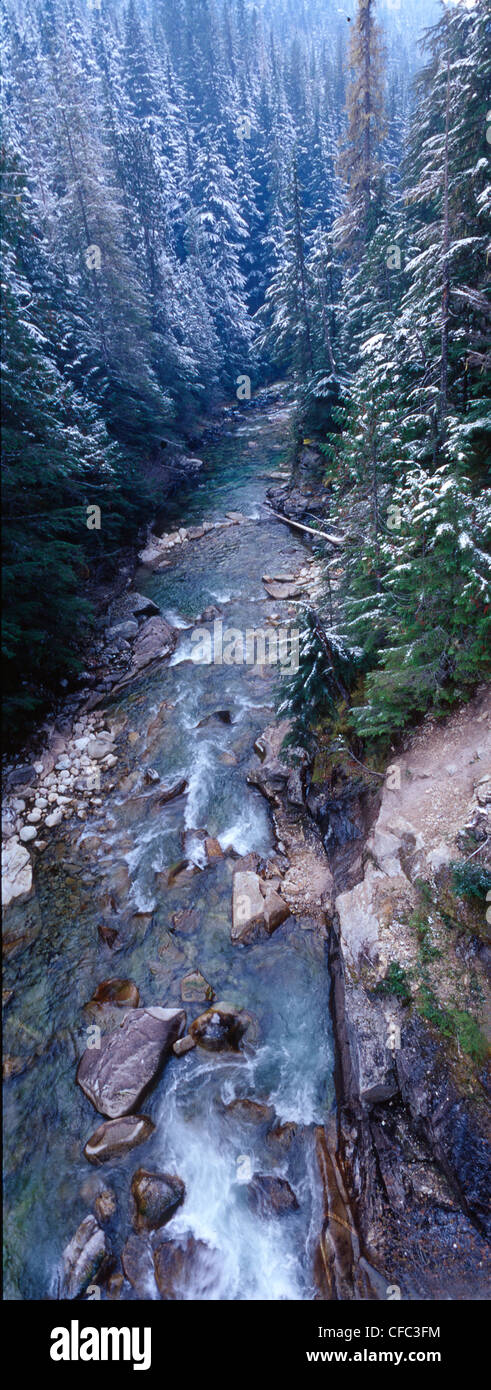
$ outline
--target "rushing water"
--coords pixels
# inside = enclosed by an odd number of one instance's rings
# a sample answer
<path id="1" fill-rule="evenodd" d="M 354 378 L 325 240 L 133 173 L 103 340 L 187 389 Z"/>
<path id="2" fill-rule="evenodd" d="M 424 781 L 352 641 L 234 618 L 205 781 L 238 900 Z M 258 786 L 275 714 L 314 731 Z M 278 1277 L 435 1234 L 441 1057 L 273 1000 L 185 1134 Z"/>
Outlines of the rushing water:
<path id="1" fill-rule="evenodd" d="M 182 1298 L 269 1300 L 313 1298 L 312 1253 L 321 1220 L 311 1126 L 324 1121 L 333 1105 L 332 1059 L 325 947 L 310 921 L 290 918 L 270 939 L 236 947 L 230 941 L 233 858 L 226 856 L 203 868 L 199 842 L 188 833 L 201 828 L 242 855 L 253 849 L 266 859 L 274 847 L 268 804 L 245 780 L 255 738 L 271 719 L 275 668 L 195 664 L 190 659 L 190 630 L 205 607 L 215 604 L 230 628 L 265 627 L 273 614 L 294 625 L 295 611 L 266 597 L 260 576 L 298 569 L 306 554 L 301 543 L 269 515 L 264 500 L 267 482 L 258 475 L 281 465 L 288 422 L 284 409 L 266 409 L 242 422 L 208 452 L 204 471 L 180 509 L 182 523 L 223 518 L 228 509 L 240 510 L 249 520 L 191 543 L 166 571 L 138 573 L 135 587 L 149 594 L 181 634 L 172 660 L 146 673 L 107 709 L 107 722 L 120 731 L 116 786 L 84 823 L 69 822 L 38 862 L 35 901 L 18 908 L 33 939 L 7 962 L 5 986 L 15 991 L 7 1009 L 5 1051 L 26 1060 L 26 1069 L 5 1086 L 7 1297 L 29 1299 L 56 1296 L 59 1256 L 103 1185 L 114 1190 L 119 1206 L 107 1233 L 116 1252 L 130 1232 L 129 1188 L 132 1172 L 139 1166 L 179 1173 L 186 1185 L 186 1200 L 167 1229 L 169 1234 L 191 1232 L 215 1251 L 208 1270 L 191 1276 Z M 180 979 L 192 968 L 199 968 L 217 994 L 247 1010 L 254 1017 L 241 1054 L 210 1054 L 198 1049 L 170 1063 L 142 1109 L 156 1122 L 155 1135 L 140 1149 L 95 1171 L 83 1158 L 83 1144 L 101 1121 L 74 1081 L 90 1018 L 83 1009 L 102 979 L 116 975 L 136 981 L 143 1004 L 180 1005 Z M 253 1213 L 247 1203 L 245 1178 L 250 1171 L 288 1177 L 299 1201 L 299 1210 L 272 1221 Z M 225 1107 L 238 1096 L 274 1105 L 276 1125 L 291 1120 L 299 1127 L 289 1148 Z M 187 793 L 159 809 L 142 779 L 145 768 L 153 767 L 166 786 L 186 777 Z M 183 857 L 183 835 L 187 830 L 186 855 L 196 859 L 197 873 L 168 887 L 165 870 Z M 102 922 L 117 928 L 120 937 L 113 951 L 100 939 L 96 926 Z M 188 1023 L 207 1005 L 186 1005 Z M 159 1296 L 149 1275 L 147 1297 Z M 125 1283 L 122 1298 L 135 1296 Z M 230 723 L 214 712 L 229 711 Z"/>

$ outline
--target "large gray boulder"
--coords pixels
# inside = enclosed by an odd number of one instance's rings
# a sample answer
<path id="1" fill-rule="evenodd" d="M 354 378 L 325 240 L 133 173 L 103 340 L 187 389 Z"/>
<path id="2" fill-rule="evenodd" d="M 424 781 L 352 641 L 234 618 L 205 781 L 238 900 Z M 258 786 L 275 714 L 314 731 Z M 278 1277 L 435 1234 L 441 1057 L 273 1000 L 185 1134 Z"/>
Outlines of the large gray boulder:
<path id="1" fill-rule="evenodd" d="M 153 661 L 170 655 L 176 645 L 177 635 L 173 628 L 160 616 L 153 616 L 143 623 L 133 646 L 133 670 L 140 670 Z"/>
<path id="2" fill-rule="evenodd" d="M 260 889 L 258 876 L 252 871 L 239 871 L 234 874 L 233 887 L 232 920 L 231 940 L 235 942 L 246 942 L 252 940 L 257 933 L 257 929 L 264 923 L 264 899 Z"/>
<path id="3" fill-rule="evenodd" d="M 32 890 L 32 867 L 29 852 L 16 836 L 10 838 L 3 851 L 2 875 L 2 905 L 5 910 L 15 898 L 26 898 Z"/>
<path id="4" fill-rule="evenodd" d="M 185 1010 L 157 1007 L 134 1009 L 125 1018 L 120 1028 L 100 1041 L 100 1047 L 88 1047 L 82 1056 L 77 1072 L 77 1082 L 97 1110 L 109 1118 L 117 1118 L 134 1111 L 160 1072 L 172 1049 L 174 1043 L 184 1032 L 186 1021 Z"/>

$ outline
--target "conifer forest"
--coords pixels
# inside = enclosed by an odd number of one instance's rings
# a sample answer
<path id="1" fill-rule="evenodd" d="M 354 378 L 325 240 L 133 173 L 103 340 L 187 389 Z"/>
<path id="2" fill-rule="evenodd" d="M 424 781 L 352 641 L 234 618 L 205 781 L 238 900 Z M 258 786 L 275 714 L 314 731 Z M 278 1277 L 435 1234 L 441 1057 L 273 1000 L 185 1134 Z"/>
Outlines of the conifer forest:
<path id="1" fill-rule="evenodd" d="M 397 1300 L 468 1304 L 489 1298 L 489 1104 L 491 860 L 491 305 L 491 14 L 486 0 L 0 0 L 3 92 L 1 141 L 4 850 L 5 1295 L 23 1301 L 78 1300 L 79 1321 L 54 1328 L 51 1361 L 126 1359 L 148 1370 L 150 1349 L 134 1335 L 118 1349 L 97 1328 L 127 1302 L 350 1303 L 376 1302 L 375 1324 Z M 301 1337 L 300 1365 L 346 1343 L 345 1321 Z M 412 1347 L 384 1342 L 396 1366 Z M 313 1321 L 336 1324 L 335 1310 Z"/>

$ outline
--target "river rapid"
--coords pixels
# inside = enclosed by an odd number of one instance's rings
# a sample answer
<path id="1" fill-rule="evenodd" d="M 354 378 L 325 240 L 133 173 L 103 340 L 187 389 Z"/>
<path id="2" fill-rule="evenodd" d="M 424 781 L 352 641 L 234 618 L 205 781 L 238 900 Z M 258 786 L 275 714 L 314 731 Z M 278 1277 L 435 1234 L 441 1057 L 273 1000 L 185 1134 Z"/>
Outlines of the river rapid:
<path id="1" fill-rule="evenodd" d="M 297 572 L 306 558 L 305 546 L 267 511 L 265 474 L 281 466 L 287 448 L 288 410 L 267 404 L 245 416 L 205 452 L 203 471 L 180 505 L 178 521 L 184 525 L 224 518 L 229 510 L 241 511 L 247 520 L 194 541 L 162 571 L 139 570 L 134 587 L 152 598 L 179 635 L 173 656 L 146 671 L 106 705 L 106 723 L 117 735 L 116 783 L 84 821 L 66 819 L 37 861 L 35 883 L 39 930 L 6 963 L 4 986 L 13 991 L 6 1014 L 5 1051 L 26 1056 L 26 1067 L 5 1085 L 7 1298 L 30 1300 L 60 1297 L 59 1273 L 61 1254 L 103 1187 L 113 1192 L 116 1208 L 106 1231 L 117 1260 L 131 1231 L 130 1182 L 137 1167 L 178 1174 L 186 1186 L 185 1200 L 165 1231 L 170 1237 L 190 1233 L 210 1246 L 210 1261 L 192 1266 L 178 1295 L 184 1299 L 247 1300 L 310 1300 L 316 1296 L 313 1263 L 322 1219 L 320 1182 L 315 1158 L 314 1127 L 328 1122 L 334 1107 L 333 1054 L 325 941 L 312 920 L 290 917 L 272 936 L 244 946 L 230 942 L 232 877 L 238 858 L 254 851 L 266 862 L 275 849 L 269 806 L 247 779 L 256 738 L 272 719 L 277 666 L 196 664 L 192 659 L 191 633 L 201 612 L 213 604 L 227 626 L 239 629 L 266 627 L 273 616 L 295 627 L 296 606 L 267 598 L 261 575 Z M 84 1157 L 82 1148 L 101 1120 L 75 1082 L 76 1064 L 87 1044 L 88 1003 L 101 981 L 114 975 L 136 982 L 142 1005 L 184 1006 L 189 1025 L 207 1003 L 182 1004 L 181 979 L 199 968 L 218 1000 L 227 1000 L 253 1016 L 239 1053 L 207 1053 L 200 1048 L 171 1059 L 142 1107 L 157 1128 L 141 1149 L 95 1170 Z M 299 1209 L 273 1219 L 260 1214 L 247 1201 L 247 1177 L 254 1173 L 286 1177 L 296 1194 Z M 150 767 L 167 787 L 185 778 L 186 792 L 157 810 L 144 778 Z M 229 1102 L 244 1097 L 274 1108 L 274 1118 L 259 1125 Z M 204 829 L 219 842 L 224 855 L 204 866 L 200 839 L 189 832 Z M 167 873 L 185 855 L 197 869 L 168 886 Z M 100 938 L 100 923 L 119 932 L 112 948 Z M 142 1297 L 160 1297 L 150 1268 Z M 119 1295 L 125 1300 L 139 1296 L 126 1280 Z M 16 909 L 32 920 L 33 902 Z"/>

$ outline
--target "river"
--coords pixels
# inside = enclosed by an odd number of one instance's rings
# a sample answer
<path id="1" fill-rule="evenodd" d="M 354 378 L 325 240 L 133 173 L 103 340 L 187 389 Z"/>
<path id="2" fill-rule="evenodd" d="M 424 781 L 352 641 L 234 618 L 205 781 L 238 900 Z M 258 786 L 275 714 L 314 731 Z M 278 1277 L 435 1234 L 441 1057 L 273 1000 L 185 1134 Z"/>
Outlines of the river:
<path id="1" fill-rule="evenodd" d="M 312 1264 L 322 1219 L 320 1187 L 314 1152 L 314 1126 L 326 1122 L 334 1107 L 333 1058 L 325 942 L 311 920 L 290 918 L 269 938 L 235 946 L 230 938 L 233 855 L 256 851 L 264 861 L 275 851 L 269 805 L 247 781 L 255 739 L 272 719 L 277 668 L 193 663 L 191 632 L 204 608 L 215 606 L 228 626 L 241 630 L 266 626 L 273 614 L 294 625 L 296 611 L 267 597 L 261 575 L 298 571 L 307 553 L 301 541 L 267 512 L 265 474 L 280 467 L 286 455 L 289 418 L 285 407 L 267 405 L 244 416 L 205 452 L 203 470 L 180 504 L 178 520 L 184 525 L 222 518 L 233 508 L 248 520 L 193 541 L 164 571 L 139 570 L 134 586 L 152 598 L 180 635 L 172 658 L 146 672 L 107 706 L 107 724 L 118 732 L 117 783 L 82 823 L 73 817 L 50 841 L 36 868 L 37 933 L 7 961 L 4 986 L 13 992 L 6 1015 L 5 1051 L 26 1056 L 26 1067 L 5 1085 L 7 1298 L 40 1299 L 59 1296 L 59 1257 L 104 1184 L 118 1203 L 107 1233 L 117 1257 L 132 1228 L 128 1186 L 137 1167 L 177 1173 L 187 1186 L 185 1200 L 165 1232 L 170 1236 L 190 1232 L 214 1251 L 206 1270 L 198 1264 L 179 1293 L 182 1298 L 229 1300 L 312 1300 L 316 1295 Z M 143 1107 L 157 1127 L 143 1148 L 97 1170 L 89 1167 L 82 1148 L 101 1120 L 75 1082 L 77 1060 L 87 1043 L 87 1003 L 102 980 L 115 975 L 135 981 L 143 1004 L 181 1005 L 180 980 L 192 969 L 200 969 L 216 994 L 251 1013 L 253 1020 L 240 1053 L 207 1053 L 199 1048 L 170 1062 Z M 297 1195 L 298 1209 L 278 1219 L 261 1217 L 247 1202 L 247 1175 L 253 1172 L 286 1177 Z M 152 767 L 166 786 L 185 778 L 188 792 L 155 811 L 155 799 L 145 794 L 144 771 Z M 226 1105 L 240 1096 L 274 1107 L 274 1121 L 257 1125 Z M 227 853 L 204 868 L 199 844 L 188 833 L 205 827 Z M 196 872 L 167 887 L 166 871 L 182 858 L 186 830 L 186 855 L 196 859 Z M 112 951 L 97 932 L 101 921 L 119 931 Z M 188 1023 L 207 1006 L 186 1003 Z M 144 1296 L 160 1297 L 151 1272 Z M 125 1281 L 120 1297 L 136 1297 Z M 30 903 L 23 908 L 28 924 L 34 909 Z"/>

